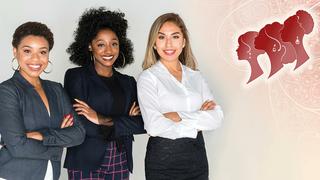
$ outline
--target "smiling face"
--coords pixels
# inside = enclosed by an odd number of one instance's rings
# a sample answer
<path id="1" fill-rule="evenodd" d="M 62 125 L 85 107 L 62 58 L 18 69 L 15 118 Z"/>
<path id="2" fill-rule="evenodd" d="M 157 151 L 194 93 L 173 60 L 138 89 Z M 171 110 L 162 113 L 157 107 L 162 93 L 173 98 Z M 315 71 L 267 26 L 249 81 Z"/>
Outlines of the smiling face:
<path id="1" fill-rule="evenodd" d="M 181 30 L 175 23 L 171 22 L 165 22 L 160 29 L 158 33 L 158 36 L 155 43 L 155 48 L 160 57 L 161 62 L 162 61 L 179 61 L 179 56 L 181 53 L 185 44 L 185 40 L 181 31 Z"/>
<path id="2" fill-rule="evenodd" d="M 94 65 L 95 64 L 95 69 L 104 69 L 106 68 L 111 69 L 113 64 L 116 60 L 118 58 L 119 52 L 119 41 L 117 36 L 112 30 L 108 29 L 104 29 L 99 31 L 96 37 L 92 40 L 90 44 L 89 49 L 92 53 L 95 59 Z"/>
<path id="3" fill-rule="evenodd" d="M 49 56 L 49 46 L 48 42 L 44 37 L 40 36 L 29 35 L 25 37 L 24 37 L 16 48 L 13 49 L 14 55 L 18 62 L 20 67 L 19 71 L 23 77 L 30 81 L 31 80 L 37 78 L 39 78 L 40 74 L 44 71 L 48 64 Z"/>

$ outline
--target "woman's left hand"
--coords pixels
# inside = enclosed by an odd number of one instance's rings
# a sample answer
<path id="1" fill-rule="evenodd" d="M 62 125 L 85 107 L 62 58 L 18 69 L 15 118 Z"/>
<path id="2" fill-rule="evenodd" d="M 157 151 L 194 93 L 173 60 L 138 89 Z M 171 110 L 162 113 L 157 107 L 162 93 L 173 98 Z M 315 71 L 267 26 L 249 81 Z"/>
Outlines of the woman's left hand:
<path id="1" fill-rule="evenodd" d="M 82 115 L 84 116 L 90 121 L 95 124 L 99 125 L 99 122 L 97 112 L 95 111 L 91 108 L 84 102 L 80 100 L 76 99 L 75 98 L 76 103 L 72 106 L 76 109 L 74 110 L 79 114 L 77 115 Z"/>
<path id="2" fill-rule="evenodd" d="M 170 112 L 162 114 L 167 118 L 175 122 L 180 122 L 181 120 L 181 118 L 177 112 Z"/>
<path id="3" fill-rule="evenodd" d="M 41 133 L 36 131 L 32 131 L 34 132 L 27 132 L 26 134 L 27 138 L 33 139 L 41 141 L 43 141 L 43 137 Z"/>
<path id="4" fill-rule="evenodd" d="M 201 111 L 212 110 L 215 108 L 216 104 L 213 100 L 206 100 L 202 105 L 200 109 Z"/>

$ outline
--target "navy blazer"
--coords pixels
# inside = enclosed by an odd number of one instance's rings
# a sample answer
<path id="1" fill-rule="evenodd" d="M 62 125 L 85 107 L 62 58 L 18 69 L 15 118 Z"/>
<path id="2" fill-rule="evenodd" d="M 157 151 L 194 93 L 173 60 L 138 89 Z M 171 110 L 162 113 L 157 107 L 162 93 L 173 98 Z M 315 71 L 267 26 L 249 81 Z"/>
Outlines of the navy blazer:
<path id="1" fill-rule="evenodd" d="M 96 72 L 93 64 L 89 65 L 90 66 L 68 69 L 65 75 L 64 87 L 71 98 L 76 98 L 85 102 L 98 113 L 108 117 L 112 112 L 112 106 L 114 99 L 111 92 L 103 81 Z M 104 135 L 101 131 L 101 126 L 95 124 L 88 120 L 84 116 L 80 116 L 84 121 L 84 126 L 86 130 L 86 137 L 84 143 L 78 146 L 68 148 L 67 151 L 64 167 L 70 169 L 74 169 L 81 170 L 85 169 L 90 170 L 98 169 L 100 166 L 104 157 L 107 145 L 107 141 Z M 120 138 L 124 142 L 124 146 L 126 150 L 127 156 L 128 167 L 131 172 L 133 167 L 132 152 L 132 148 L 133 134 L 140 134 L 145 133 L 143 121 L 141 116 L 129 116 L 129 110 L 135 100 L 137 104 L 137 93 L 136 82 L 134 78 L 130 76 L 122 74 L 114 70 L 113 76 L 118 79 L 119 82 L 124 91 L 125 101 L 125 107 L 126 113 L 118 116 L 112 116 L 114 127 L 114 138 Z"/>
<path id="2" fill-rule="evenodd" d="M 31 84 L 17 71 L 16 71 L 12 78 L 0 84 L 0 131 L 2 140 L 5 145 L 0 151 L 0 179 L 3 178 L 10 180 L 23 180 L 27 179 L 38 180 L 43 180 L 47 169 L 48 160 L 51 161 L 53 168 L 53 179 L 58 180 L 60 173 L 60 166 L 63 147 L 68 147 L 82 143 L 85 136 L 85 130 L 79 122 L 78 116 L 73 108 L 69 98 L 63 88 L 61 84 L 46 80 L 40 80 L 48 100 L 50 111 L 50 117 L 44 104 L 39 95 Z M 64 116 L 68 114 L 73 114 L 74 118 L 74 125 L 70 127 L 61 129 L 60 126 Z M 43 141 L 34 140 L 26 137 L 26 132 L 35 131 L 41 132 L 44 138 Z"/>

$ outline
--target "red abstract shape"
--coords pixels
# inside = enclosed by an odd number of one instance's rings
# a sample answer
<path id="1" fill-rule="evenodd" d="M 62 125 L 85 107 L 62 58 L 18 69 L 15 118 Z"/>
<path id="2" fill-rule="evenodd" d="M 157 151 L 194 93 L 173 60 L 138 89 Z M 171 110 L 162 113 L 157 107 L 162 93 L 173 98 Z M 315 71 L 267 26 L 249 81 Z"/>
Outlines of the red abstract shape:
<path id="1" fill-rule="evenodd" d="M 294 49 L 292 45 L 289 43 L 282 41 L 281 36 L 281 30 L 283 29 L 283 25 L 277 22 L 275 22 L 271 24 L 268 24 L 260 30 L 258 35 L 255 40 L 254 45 L 255 43 L 255 48 L 258 49 L 266 51 L 266 52 L 269 57 L 271 66 L 271 70 L 268 78 L 269 78 L 277 72 L 283 67 L 283 64 L 285 64 L 293 62 L 296 58 L 296 54 Z"/>
<path id="2" fill-rule="evenodd" d="M 247 84 L 249 83 L 263 74 L 263 71 L 260 66 L 257 59 L 257 56 L 261 54 L 265 53 L 265 51 L 256 49 L 254 46 L 254 42 L 255 38 L 258 34 L 259 33 L 254 31 L 250 31 L 243 34 L 238 38 L 238 43 L 239 45 L 237 50 L 238 59 L 241 60 L 247 60 L 250 65 L 251 69 L 251 74 Z"/>
<path id="3" fill-rule="evenodd" d="M 237 50 L 238 60 L 247 60 L 251 67 L 251 75 L 249 81 L 246 83 L 249 83 L 263 74 L 263 72 L 257 61 L 257 56 L 266 52 L 268 56 L 270 61 L 271 67 L 270 73 L 268 77 L 269 78 L 277 72 L 286 64 L 291 63 L 297 60 L 294 70 L 296 69 L 306 62 L 309 58 L 309 57 L 303 45 L 303 40 L 304 34 L 308 34 L 311 33 L 314 27 L 314 22 L 312 16 L 307 12 L 303 10 L 296 11 L 296 15 L 290 17 L 285 21 L 283 25 L 278 22 L 275 22 L 271 24 L 268 24 L 262 28 L 259 32 L 250 31 L 240 36 L 238 39 L 239 46 Z"/>
<path id="4" fill-rule="evenodd" d="M 310 14 L 305 11 L 301 10 L 300 10 L 298 11 L 297 11 L 296 15 L 289 17 L 284 23 L 284 27 L 281 33 L 281 37 L 283 41 L 288 42 L 290 42 L 293 46 L 295 50 L 297 57 L 297 62 L 295 68 L 296 69 L 306 62 L 309 58 L 308 54 L 305 50 L 303 43 L 303 40 L 304 34 L 308 34 L 313 30 L 314 24 L 313 20 Z"/>

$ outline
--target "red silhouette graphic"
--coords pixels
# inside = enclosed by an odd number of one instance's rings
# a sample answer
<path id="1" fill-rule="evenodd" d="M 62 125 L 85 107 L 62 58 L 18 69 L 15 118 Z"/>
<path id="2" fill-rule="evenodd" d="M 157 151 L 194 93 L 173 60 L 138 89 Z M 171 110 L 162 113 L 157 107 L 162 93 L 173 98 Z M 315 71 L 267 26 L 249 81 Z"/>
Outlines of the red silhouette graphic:
<path id="1" fill-rule="evenodd" d="M 251 74 L 247 84 L 249 83 L 263 74 L 263 71 L 259 65 L 257 58 L 258 55 L 265 53 L 265 51 L 256 49 L 254 46 L 254 41 L 256 37 L 258 34 L 259 33 L 254 31 L 250 31 L 246 33 L 241 35 L 238 39 L 239 46 L 237 50 L 238 59 L 241 60 L 247 60 L 250 65 L 251 69 Z"/>
<path id="2" fill-rule="evenodd" d="M 268 77 L 269 78 L 279 71 L 285 64 L 292 63 L 296 60 L 296 65 L 294 69 L 295 70 L 307 61 L 309 57 L 303 45 L 303 40 L 304 34 L 308 34 L 312 32 L 314 26 L 314 22 L 311 15 L 307 12 L 302 10 L 296 11 L 296 15 L 289 17 L 282 25 L 278 22 L 274 22 L 270 24 L 265 25 L 259 32 L 250 31 L 240 36 L 238 39 L 239 46 L 237 50 L 238 58 L 240 60 L 248 60 L 251 67 L 251 74 L 249 79 L 247 83 L 249 83 L 263 74 L 263 72 L 257 61 L 257 56 L 266 52 L 269 58 L 271 67 L 270 73 Z"/>
<path id="3" fill-rule="evenodd" d="M 281 30 L 283 29 L 283 25 L 277 22 L 273 22 L 275 23 L 269 24 L 267 25 L 260 30 L 259 34 L 256 38 L 254 44 L 255 44 L 255 48 L 266 51 L 267 55 L 269 56 L 271 67 L 270 73 L 268 78 L 269 78 L 277 72 L 283 67 L 283 64 L 292 63 L 296 58 L 295 50 L 291 44 L 286 42 L 283 42 L 281 38 Z"/>
<path id="4" fill-rule="evenodd" d="M 283 41 L 288 42 L 290 42 L 293 46 L 295 50 L 297 57 L 297 62 L 295 68 L 296 69 L 299 67 L 309 59 L 309 57 L 303 45 L 303 40 L 304 34 L 310 34 L 314 26 L 314 23 L 312 18 L 310 14 L 305 11 L 299 10 L 296 14 L 296 15 L 289 17 L 284 23 L 284 27 L 281 33 L 281 37 Z"/>

